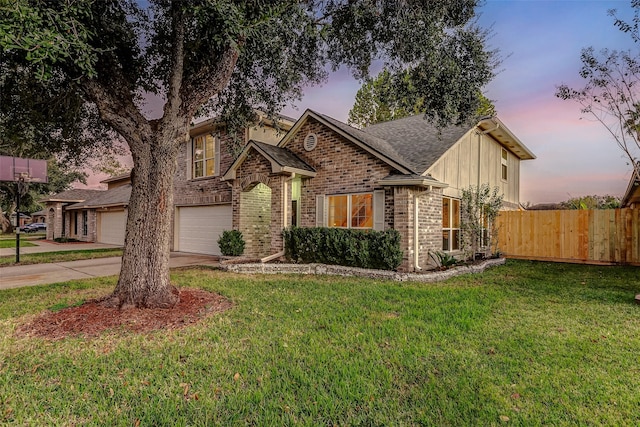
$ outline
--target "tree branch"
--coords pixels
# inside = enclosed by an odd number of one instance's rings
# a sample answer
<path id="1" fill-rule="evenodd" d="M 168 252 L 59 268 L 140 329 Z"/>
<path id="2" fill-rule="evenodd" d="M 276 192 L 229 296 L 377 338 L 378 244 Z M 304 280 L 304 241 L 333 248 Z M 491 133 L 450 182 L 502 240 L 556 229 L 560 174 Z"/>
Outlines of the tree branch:
<path id="1" fill-rule="evenodd" d="M 225 88 L 230 80 L 238 60 L 239 56 L 240 47 L 244 44 L 244 40 L 238 43 L 238 47 L 228 46 L 215 65 L 201 67 L 197 72 L 186 78 L 181 91 L 182 107 L 184 114 L 191 118 L 202 105 Z"/>

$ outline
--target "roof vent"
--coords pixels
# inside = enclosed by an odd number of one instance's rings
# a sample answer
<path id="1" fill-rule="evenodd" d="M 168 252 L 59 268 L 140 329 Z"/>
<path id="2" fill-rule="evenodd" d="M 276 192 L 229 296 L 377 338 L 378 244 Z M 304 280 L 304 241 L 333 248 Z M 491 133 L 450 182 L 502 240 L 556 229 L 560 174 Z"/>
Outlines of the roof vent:
<path id="1" fill-rule="evenodd" d="M 304 149 L 307 151 L 311 151 L 316 147 L 317 143 L 317 137 L 315 134 L 311 133 L 305 137 L 304 142 Z"/>

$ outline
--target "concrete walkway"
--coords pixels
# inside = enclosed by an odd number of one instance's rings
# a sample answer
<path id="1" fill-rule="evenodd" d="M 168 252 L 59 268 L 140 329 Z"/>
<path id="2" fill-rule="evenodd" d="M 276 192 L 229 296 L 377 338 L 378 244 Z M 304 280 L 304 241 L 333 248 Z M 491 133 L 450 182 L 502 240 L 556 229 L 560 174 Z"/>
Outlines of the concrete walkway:
<path id="1" fill-rule="evenodd" d="M 24 265 L 16 265 L 4 267 L 0 267 L 0 290 L 29 286 L 57 283 L 72 280 L 118 275 L 121 267 L 121 257 L 116 257 L 101 258 L 55 263 Z M 170 259 L 170 268 L 201 265 L 212 266 L 219 266 L 219 258 L 214 256 L 176 252 L 172 252 Z M 37 241 L 38 247 L 21 248 L 21 253 L 48 252 L 62 250 L 95 249 L 119 246 L 96 244 L 84 244 L 80 247 L 76 244 L 55 244 Z M 0 255 L 6 255 L 2 251 Z M 76 246 L 70 249 L 69 246 Z M 15 249 L 8 249 L 14 251 L 15 255 Z"/>
<path id="2" fill-rule="evenodd" d="M 119 248 L 122 246 L 98 243 L 59 243 L 43 240 L 28 240 L 28 242 L 37 245 L 37 246 L 20 247 L 20 255 L 25 254 L 51 252 L 63 251 L 82 250 L 108 249 L 111 248 Z M 15 256 L 16 252 L 16 248 L 0 248 L 0 256 Z M 21 244 L 25 241 L 21 238 Z"/>

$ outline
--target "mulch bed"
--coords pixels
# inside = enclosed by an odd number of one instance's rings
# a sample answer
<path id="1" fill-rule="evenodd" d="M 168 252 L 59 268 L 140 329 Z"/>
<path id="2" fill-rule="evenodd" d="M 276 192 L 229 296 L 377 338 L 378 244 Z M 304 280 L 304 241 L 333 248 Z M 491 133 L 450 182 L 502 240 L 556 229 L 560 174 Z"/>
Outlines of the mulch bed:
<path id="1" fill-rule="evenodd" d="M 117 308 L 107 307 L 98 300 L 92 300 L 76 307 L 70 307 L 57 312 L 45 312 L 30 322 L 21 326 L 17 329 L 16 334 L 23 336 L 33 336 L 56 340 L 71 336 L 96 337 L 107 331 L 142 333 L 158 330 L 178 329 L 195 323 L 215 313 L 221 313 L 232 307 L 232 303 L 221 295 L 198 289 L 180 288 L 180 302 L 172 309 L 144 309 L 130 308 L 121 310 Z"/>

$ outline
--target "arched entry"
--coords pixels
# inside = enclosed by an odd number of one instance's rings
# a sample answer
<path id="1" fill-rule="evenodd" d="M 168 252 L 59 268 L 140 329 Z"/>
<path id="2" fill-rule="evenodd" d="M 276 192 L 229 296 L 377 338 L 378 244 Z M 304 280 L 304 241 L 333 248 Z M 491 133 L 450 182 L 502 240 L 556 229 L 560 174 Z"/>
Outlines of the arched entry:
<path id="1" fill-rule="evenodd" d="M 271 225 L 271 203 L 272 191 L 270 187 L 261 182 L 254 182 L 244 187 L 240 195 L 240 205 L 239 228 L 243 235 L 245 242 L 245 250 L 244 255 L 250 257 L 262 257 L 270 255 L 271 239 L 270 233 Z"/>

